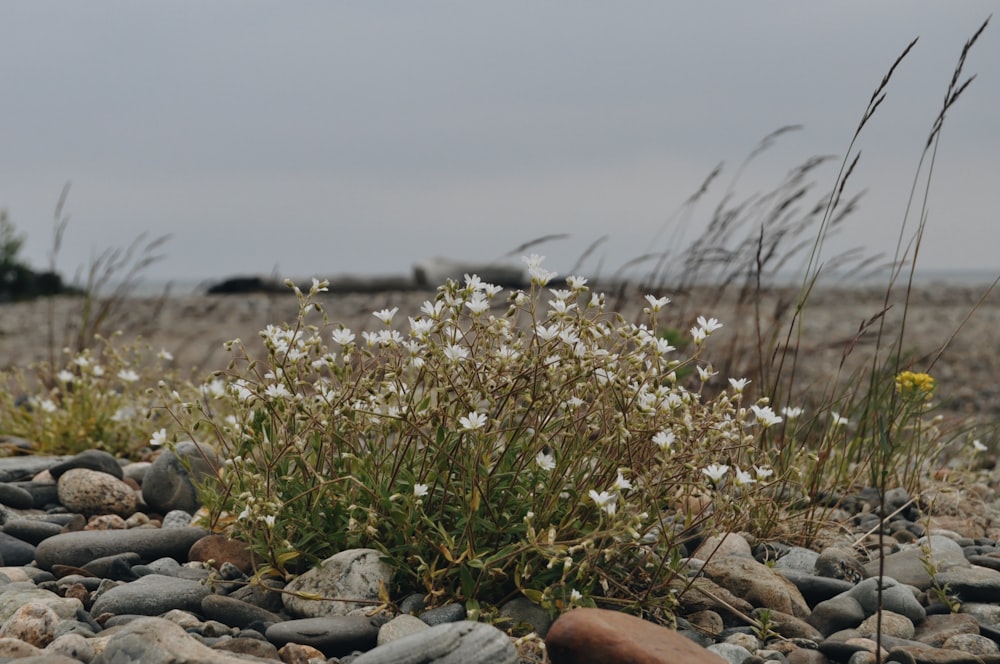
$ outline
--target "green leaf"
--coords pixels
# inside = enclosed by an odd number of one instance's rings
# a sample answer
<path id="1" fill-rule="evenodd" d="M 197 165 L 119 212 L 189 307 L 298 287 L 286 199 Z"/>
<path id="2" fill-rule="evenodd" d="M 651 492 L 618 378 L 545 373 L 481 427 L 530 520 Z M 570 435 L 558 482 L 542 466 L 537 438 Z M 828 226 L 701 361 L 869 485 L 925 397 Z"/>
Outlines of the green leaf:
<path id="1" fill-rule="evenodd" d="M 467 620 L 478 622 L 481 612 L 480 603 L 475 599 L 470 599 L 466 601 Z"/>
<path id="2" fill-rule="evenodd" d="M 534 589 L 521 589 L 522 594 L 535 604 L 541 605 L 543 598 L 543 594 L 541 591 Z"/>

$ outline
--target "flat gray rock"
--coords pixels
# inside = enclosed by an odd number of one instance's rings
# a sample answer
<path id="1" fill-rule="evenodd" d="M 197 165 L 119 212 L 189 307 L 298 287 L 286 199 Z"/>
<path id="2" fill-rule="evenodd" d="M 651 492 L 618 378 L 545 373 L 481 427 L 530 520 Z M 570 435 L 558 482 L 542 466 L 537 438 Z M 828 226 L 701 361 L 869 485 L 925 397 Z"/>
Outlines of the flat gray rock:
<path id="1" fill-rule="evenodd" d="M 192 515 L 200 506 L 197 495 L 196 483 L 217 473 L 221 463 L 216 452 L 209 446 L 188 441 L 179 443 L 172 449 L 163 450 L 144 474 L 142 486 L 142 497 L 146 504 L 155 511 L 165 514 L 173 510 L 182 510 Z"/>
<path id="2" fill-rule="evenodd" d="M 380 553 L 376 550 L 362 548 L 345 550 L 326 559 L 316 567 L 304 573 L 288 584 L 287 588 L 289 592 L 282 597 L 286 610 L 293 616 L 305 618 L 345 615 L 351 611 L 377 601 L 380 584 L 389 588 L 394 570 L 388 563 L 382 561 Z M 313 594 L 321 597 L 360 600 L 362 602 L 305 599 L 295 593 Z"/>
<path id="3" fill-rule="evenodd" d="M 379 629 L 386 620 L 360 615 L 352 616 L 331 616 L 290 620 L 274 624 L 267 628 L 265 635 L 268 640 L 279 647 L 291 643 L 306 645 L 316 648 L 329 657 L 340 657 L 358 650 L 364 651 L 375 647 Z"/>
<path id="4" fill-rule="evenodd" d="M 142 577 L 137 580 L 111 589 L 99 596 L 91 608 L 91 614 L 96 617 L 108 612 L 115 615 L 130 614 L 150 616 L 159 615 L 173 609 L 179 609 L 200 614 L 202 601 L 212 591 L 208 586 L 197 581 L 153 574 Z"/>
<path id="5" fill-rule="evenodd" d="M 102 652 L 92 660 L 92 664 L 134 664 L 138 662 L 145 664 L 201 664 L 209 662 L 221 664 L 237 664 L 241 662 L 267 662 L 274 664 L 274 659 L 263 659 L 246 654 L 232 655 L 220 650 L 211 649 L 186 632 L 182 627 L 166 619 L 151 617 L 137 619 L 116 629 Z"/>
<path id="6" fill-rule="evenodd" d="M 198 528 L 154 529 L 139 528 L 126 530 L 92 531 L 82 531 L 59 534 L 44 540 L 36 547 L 35 560 L 40 568 L 50 570 L 54 564 L 82 567 L 95 559 L 120 553 L 131 552 L 139 553 L 140 559 L 150 561 L 165 557 L 186 561 L 189 548 L 198 540 L 209 533 L 205 529 Z"/>
<path id="7" fill-rule="evenodd" d="M 32 478 L 34 475 L 70 458 L 66 456 L 25 456 L 23 457 L 6 457 L 0 458 L 0 482 L 8 482 Z"/>
<path id="8" fill-rule="evenodd" d="M 517 664 L 518 658 L 516 649 L 508 636 L 495 627 L 482 623 L 465 621 L 438 625 L 382 645 L 355 658 L 352 664 L 465 664 L 469 662 L 480 664 Z"/>

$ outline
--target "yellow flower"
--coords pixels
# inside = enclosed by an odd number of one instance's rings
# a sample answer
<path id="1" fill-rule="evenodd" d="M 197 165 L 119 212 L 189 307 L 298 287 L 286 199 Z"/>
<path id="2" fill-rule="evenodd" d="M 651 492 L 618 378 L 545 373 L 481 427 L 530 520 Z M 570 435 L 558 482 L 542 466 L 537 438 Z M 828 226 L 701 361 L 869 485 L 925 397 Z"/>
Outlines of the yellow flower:
<path id="1" fill-rule="evenodd" d="M 903 371 L 897 375 L 895 379 L 896 391 L 905 398 L 916 400 L 930 400 L 933 394 L 935 387 L 935 381 L 933 377 L 926 373 L 919 373 L 908 371 Z"/>

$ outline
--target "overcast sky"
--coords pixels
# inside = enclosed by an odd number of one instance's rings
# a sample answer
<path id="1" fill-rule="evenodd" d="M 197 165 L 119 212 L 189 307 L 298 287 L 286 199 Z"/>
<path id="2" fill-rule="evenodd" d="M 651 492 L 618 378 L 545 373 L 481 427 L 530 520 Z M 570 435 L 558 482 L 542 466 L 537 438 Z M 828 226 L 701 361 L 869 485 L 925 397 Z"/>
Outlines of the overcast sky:
<path id="1" fill-rule="evenodd" d="M 73 181 L 67 208 L 72 217 L 57 268 L 68 275 L 105 247 L 126 244 L 140 232 L 173 235 L 151 276 L 189 279 L 273 271 L 282 276 L 407 273 L 414 262 L 434 255 L 488 262 L 543 234 L 570 233 L 571 238 L 537 247 L 551 269 L 563 272 L 600 236 L 610 236 L 581 271 L 608 271 L 649 250 L 676 252 L 706 222 L 742 160 L 767 133 L 787 124 L 804 124 L 749 166 L 736 190 L 741 197 L 778 183 L 790 169 L 813 154 L 843 155 L 871 94 L 892 62 L 914 36 L 921 39 L 896 72 L 885 102 L 859 141 L 863 154 L 847 190 L 870 192 L 827 252 L 858 246 L 892 254 L 917 162 L 963 44 L 997 5 L 993 2 L 842 1 L 838 2 L 375 2 L 58 2 L 8 0 L 0 4 L 0 87 L 0 204 L 29 238 L 24 254 L 35 267 L 47 266 L 53 209 L 64 182 Z M 950 113 L 936 163 L 921 266 L 1000 271 L 1000 25 L 990 25 L 970 55 L 964 72 L 979 75 Z M 682 234 L 663 225 L 720 161 L 727 167 Z M 817 172 L 817 193 L 833 185 L 837 161 Z"/>

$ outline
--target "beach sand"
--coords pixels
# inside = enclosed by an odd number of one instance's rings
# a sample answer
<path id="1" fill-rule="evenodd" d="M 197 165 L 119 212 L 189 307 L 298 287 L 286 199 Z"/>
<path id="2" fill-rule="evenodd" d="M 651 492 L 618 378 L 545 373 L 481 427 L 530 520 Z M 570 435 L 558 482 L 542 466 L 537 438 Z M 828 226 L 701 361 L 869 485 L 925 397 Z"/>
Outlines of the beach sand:
<path id="1" fill-rule="evenodd" d="M 880 322 L 884 322 L 883 339 L 895 340 L 905 318 L 904 351 L 913 371 L 929 370 L 938 382 L 937 396 L 943 414 L 951 418 L 973 417 L 980 422 L 1000 422 L 1000 292 L 993 292 L 975 307 L 985 288 L 939 284 L 922 285 L 911 294 L 907 308 L 902 292 L 895 293 L 885 314 L 859 336 L 858 329 L 884 309 L 885 293 L 879 289 L 820 289 L 811 295 L 790 341 L 799 348 L 795 382 L 804 390 L 827 386 L 838 377 L 843 384 L 870 363 Z M 104 331 L 123 330 L 125 338 L 140 336 L 154 348 L 172 352 L 177 369 L 194 369 L 197 379 L 226 366 L 233 356 L 222 347 L 227 340 L 241 338 L 254 353 L 261 349 L 258 332 L 268 324 L 294 321 L 297 310 L 296 298 L 290 293 L 129 299 L 105 322 Z M 0 305 L 0 370 L 27 366 L 49 357 L 51 327 L 57 350 L 71 344 L 81 319 L 82 299 L 63 297 L 48 300 Z M 732 294 L 708 290 L 689 295 L 664 292 L 674 300 L 658 317 L 658 324 L 686 331 L 698 315 L 717 317 L 725 326 L 711 337 L 704 358 L 732 356 L 738 360 L 726 369 L 753 377 L 759 354 L 770 357 L 774 349 L 754 350 L 755 306 L 737 302 Z M 423 300 L 433 299 L 434 291 L 394 291 L 372 294 L 323 294 L 321 301 L 333 323 L 342 323 L 356 331 L 376 329 L 382 324 L 370 314 L 377 309 L 399 307 L 398 321 L 405 326 L 408 315 L 416 315 Z M 759 304 L 761 321 L 782 320 L 777 343 L 783 345 L 798 291 L 768 291 Z M 621 312 L 630 321 L 642 321 L 645 301 L 639 294 L 626 298 L 607 297 L 608 308 Z M 495 313 L 500 316 L 507 309 L 501 294 Z M 946 342 L 947 350 L 931 365 L 932 359 Z M 853 348 L 843 368 L 840 364 L 847 348 Z"/>

